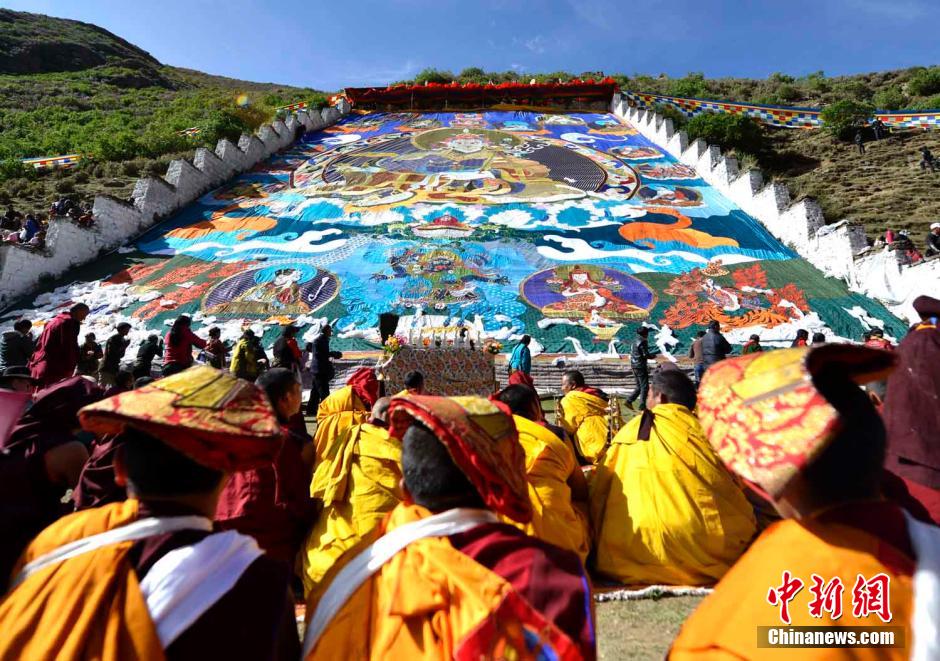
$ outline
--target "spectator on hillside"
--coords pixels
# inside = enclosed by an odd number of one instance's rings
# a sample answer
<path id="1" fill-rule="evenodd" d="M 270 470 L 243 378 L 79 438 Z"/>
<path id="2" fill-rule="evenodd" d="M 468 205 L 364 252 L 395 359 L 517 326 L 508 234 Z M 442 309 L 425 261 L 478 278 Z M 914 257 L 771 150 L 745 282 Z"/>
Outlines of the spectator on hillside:
<path id="1" fill-rule="evenodd" d="M 760 337 L 756 334 L 752 334 L 747 342 L 743 346 L 741 352 L 742 355 L 758 352 L 763 352 L 763 348 L 760 344 Z"/>
<path id="2" fill-rule="evenodd" d="M 194 361 L 192 353 L 194 345 L 200 349 L 205 349 L 207 342 L 193 333 L 191 329 L 191 318 L 185 315 L 181 315 L 174 322 L 164 341 L 164 356 L 162 373 L 164 377 L 178 373 L 190 367 Z"/>
<path id="3" fill-rule="evenodd" d="M 0 229 L 7 230 L 17 231 L 21 230 L 20 215 L 11 205 L 5 214 L 0 219 Z"/>
<path id="4" fill-rule="evenodd" d="M 107 340 L 99 371 L 99 385 L 106 389 L 116 385 L 118 374 L 121 370 L 121 363 L 130 341 L 127 337 L 131 329 L 131 325 L 126 322 L 121 322 L 116 327 L 116 332 Z M 131 381 L 134 379 L 131 374 Z"/>
<path id="5" fill-rule="evenodd" d="M 320 402 L 329 396 L 330 383 L 335 375 L 335 368 L 331 360 L 342 358 L 342 352 L 330 351 L 330 339 L 332 335 L 332 327 L 326 323 L 315 338 L 312 345 L 311 369 L 313 380 L 306 411 L 308 416 L 316 416 Z"/>
<path id="6" fill-rule="evenodd" d="M 206 356 L 206 360 L 209 365 L 217 369 L 225 369 L 228 348 L 221 339 L 221 329 L 214 327 L 209 329 L 208 333 L 209 339 L 207 342 L 204 352 Z"/>
<path id="7" fill-rule="evenodd" d="M 41 229 L 26 243 L 29 247 L 41 250 L 45 248 L 46 231 L 45 229 Z"/>
<path id="8" fill-rule="evenodd" d="M 895 233 L 891 228 L 887 228 L 884 237 L 884 241 L 885 245 L 890 246 L 894 242 L 895 238 Z"/>
<path id="9" fill-rule="evenodd" d="M 731 353 L 732 347 L 720 331 L 720 324 L 716 319 L 709 322 L 707 334 L 703 337 L 703 360 L 706 370 L 714 364 L 723 360 Z"/>
<path id="10" fill-rule="evenodd" d="M 295 373 L 299 374 L 302 364 L 302 353 L 296 341 L 296 336 L 299 330 L 296 326 L 288 325 L 283 327 L 281 336 L 275 341 L 272 352 L 273 354 L 273 367 L 279 367 L 287 369 Z"/>
<path id="11" fill-rule="evenodd" d="M 872 124 L 872 128 L 876 140 L 881 140 L 886 134 L 886 128 L 884 124 L 880 119 L 876 119 Z"/>
<path id="12" fill-rule="evenodd" d="M 634 409 L 634 401 L 638 401 L 638 410 L 645 410 L 649 387 L 649 368 L 648 361 L 653 358 L 648 345 L 649 328 L 642 326 L 635 331 L 637 336 L 631 346 L 630 353 L 631 370 L 634 378 L 634 388 L 626 399 L 626 403 L 629 408 Z"/>
<path id="13" fill-rule="evenodd" d="M 925 171 L 929 168 L 931 172 L 936 172 L 936 163 L 935 158 L 928 147 L 924 146 L 920 148 L 921 157 L 920 166 L 923 171 Z"/>
<path id="14" fill-rule="evenodd" d="M 821 332 L 815 332 L 812 337 L 811 344 L 813 346 L 817 346 L 822 344 L 826 344 L 827 340 L 825 334 Z"/>
<path id="15" fill-rule="evenodd" d="M 13 330 L 4 332 L 0 340 L 0 371 L 12 366 L 27 366 L 34 349 L 34 340 L 30 332 L 33 323 L 26 319 L 20 319 L 14 323 Z"/>
<path id="16" fill-rule="evenodd" d="M 236 344 L 233 352 L 230 369 L 238 378 L 253 382 L 263 371 L 263 365 L 262 361 L 266 359 L 255 334 L 252 329 L 248 328 L 243 331 L 242 337 Z"/>
<path id="17" fill-rule="evenodd" d="M 791 344 L 791 347 L 803 347 L 808 346 L 809 342 L 809 332 L 805 329 L 797 329 L 796 337 Z"/>
<path id="18" fill-rule="evenodd" d="M 940 255 L 940 222 L 935 222 L 930 225 L 930 229 L 927 236 L 925 254 L 926 257 L 932 257 Z"/>
<path id="19" fill-rule="evenodd" d="M 705 331 L 698 331 L 696 335 L 696 339 L 692 342 L 689 354 L 689 358 L 693 360 L 694 366 L 694 380 L 697 385 L 700 381 L 705 370 L 702 341 L 705 335 Z"/>
<path id="20" fill-rule="evenodd" d="M 98 373 L 100 359 L 103 357 L 103 350 L 100 344 L 96 340 L 96 334 L 90 332 L 85 335 L 84 343 L 79 347 L 79 356 L 76 368 L 76 372 L 81 375 L 88 376 L 93 376 Z"/>
<path id="21" fill-rule="evenodd" d="M 855 132 L 854 142 L 858 149 L 859 154 L 865 154 L 864 138 L 860 130 Z"/>
<path id="22" fill-rule="evenodd" d="M 31 213 L 26 216 L 26 221 L 20 233 L 19 240 L 22 243 L 28 243 L 37 235 L 42 228 L 36 219 Z"/>
<path id="23" fill-rule="evenodd" d="M 133 369 L 133 374 L 136 379 L 147 378 L 151 378 L 152 364 L 156 356 L 163 352 L 159 336 L 151 333 L 139 347 Z"/>
<path id="24" fill-rule="evenodd" d="M 128 392 L 135 389 L 135 379 L 131 371 L 124 369 L 120 369 L 114 376 L 114 383 L 104 392 L 104 397 L 108 397 L 125 392 Z"/>

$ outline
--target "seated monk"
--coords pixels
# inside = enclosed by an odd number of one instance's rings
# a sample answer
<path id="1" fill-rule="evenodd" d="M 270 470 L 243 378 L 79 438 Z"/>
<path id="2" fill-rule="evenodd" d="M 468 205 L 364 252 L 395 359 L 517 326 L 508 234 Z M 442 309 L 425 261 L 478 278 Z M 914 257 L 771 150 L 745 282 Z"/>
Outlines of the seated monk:
<path id="1" fill-rule="evenodd" d="M 327 446 L 346 429 L 368 419 L 370 410 L 380 395 L 381 385 L 372 368 L 363 367 L 356 370 L 347 381 L 347 385 L 335 391 L 319 403 L 316 418 L 317 425 L 314 437 L 317 458 L 321 458 Z"/>
<path id="2" fill-rule="evenodd" d="M 422 395 L 426 394 L 425 389 L 425 377 L 419 370 L 414 370 L 407 373 L 404 379 L 404 389 L 395 396 Z"/>
<path id="3" fill-rule="evenodd" d="M 401 500 L 401 446 L 398 440 L 390 438 L 387 428 L 386 419 L 390 398 L 380 398 L 373 406 L 370 421 L 348 428 L 329 445 L 316 469 L 310 489 L 313 497 L 322 501 L 323 508 L 306 541 L 306 548 L 302 554 L 303 571 L 302 575 L 306 592 L 312 590 L 341 555 L 382 522 L 385 517 Z"/>
<path id="4" fill-rule="evenodd" d="M 81 408 L 102 398 L 103 392 L 92 380 L 76 375 L 36 393 L 30 410 L 20 417 L 7 439 L 0 441 L 0 549 L 0 591 L 5 586 L 13 566 L 28 542 L 44 528 L 72 510 L 71 506 L 63 504 L 63 498 L 78 482 L 89 451 L 77 435 L 81 431 L 77 415 Z"/>
<path id="5" fill-rule="evenodd" d="M 577 450 L 584 459 L 594 463 L 606 447 L 609 436 L 608 396 L 602 390 L 586 386 L 583 374 L 577 370 L 567 370 L 562 378 L 562 390 L 564 395 L 559 404 L 560 410 L 556 412 L 556 418 L 574 441 Z"/>
<path id="6" fill-rule="evenodd" d="M 696 393 L 694 384 L 679 370 L 670 370 L 654 373 L 644 412 L 623 426 L 602 458 L 591 481 L 591 509 L 597 572 L 626 585 L 713 585 L 743 553 L 756 531 L 755 515 L 745 495 L 713 451 L 695 414 Z"/>
<path id="7" fill-rule="evenodd" d="M 584 563 L 589 550 L 589 537 L 587 513 L 588 486 L 583 473 L 576 460 L 573 449 L 544 424 L 537 395 L 533 389 L 523 385 L 512 385 L 501 391 L 496 397 L 512 411 L 521 446 L 525 453 L 526 474 L 528 482 L 528 491 L 533 513 L 531 522 L 517 525 L 527 533 L 562 548 L 576 553 Z"/>
<path id="8" fill-rule="evenodd" d="M 699 393 L 699 413 L 710 442 L 728 468 L 763 492 L 784 518 L 766 529 L 684 624 L 670 651 L 671 659 L 723 658 L 750 659 L 775 658 L 812 659 L 831 658 L 876 659 L 937 658 L 937 597 L 914 593 L 914 580 L 936 586 L 940 529 L 918 522 L 879 494 L 886 444 L 885 426 L 868 397 L 856 384 L 883 377 L 895 359 L 890 352 L 850 345 L 831 344 L 754 354 L 721 361 L 706 372 Z M 885 626 L 903 627 L 903 645 L 894 648 L 814 649 L 769 650 L 758 647 L 759 627 L 805 626 L 822 627 Z M 820 608 L 813 614 L 810 607 L 815 600 Z"/>
<path id="9" fill-rule="evenodd" d="M 227 473 L 271 462 L 281 434 L 273 409 L 259 388 L 207 367 L 195 367 L 142 389 L 120 394 L 84 408 L 79 415 L 83 428 L 100 434 L 124 434 L 125 443 L 114 464 L 118 482 L 128 487 L 129 500 L 71 514 L 45 529 L 30 543 L 17 566 L 11 588 L 0 605 L 0 659 L 104 659 L 296 658 L 299 648 L 286 568 L 264 555 L 252 538 L 230 531 L 214 533 L 211 519 Z M 85 541 L 81 553 L 56 556 L 64 546 Z"/>
<path id="10" fill-rule="evenodd" d="M 303 459 L 304 446 L 312 445 L 309 435 L 295 432 L 290 426 L 302 407 L 302 389 L 295 372 L 286 368 L 273 368 L 264 372 L 254 383 L 267 395 L 283 432 L 274 461 L 266 465 L 234 473 L 227 482 L 222 492 L 214 518 L 219 529 L 234 530 L 254 538 L 262 549 L 271 557 L 280 561 L 293 570 L 297 555 L 316 514 L 315 503 L 309 493 L 310 473 Z"/>
<path id="11" fill-rule="evenodd" d="M 594 624 L 589 582 L 576 555 L 530 536 L 498 520 L 498 514 L 524 523 L 531 517 L 523 455 L 511 417 L 502 404 L 474 397 L 412 397 L 392 399 L 389 417 L 391 437 L 402 439 L 403 501 L 372 534 L 344 556 L 309 597 L 303 659 L 336 659 L 337 650 L 354 659 L 549 658 L 595 658 Z"/>

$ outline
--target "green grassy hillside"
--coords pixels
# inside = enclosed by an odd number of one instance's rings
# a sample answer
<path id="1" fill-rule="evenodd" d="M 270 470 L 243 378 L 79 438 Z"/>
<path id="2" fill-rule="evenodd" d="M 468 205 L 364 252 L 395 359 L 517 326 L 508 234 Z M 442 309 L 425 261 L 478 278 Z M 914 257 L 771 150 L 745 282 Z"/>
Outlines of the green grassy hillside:
<path id="1" fill-rule="evenodd" d="M 80 22 L 0 9 L 0 205 L 13 204 L 24 211 L 44 210 L 53 199 L 66 193 L 86 200 L 101 192 L 127 197 L 138 175 L 164 172 L 169 161 L 203 145 L 213 147 L 220 137 L 235 138 L 274 118 L 276 107 L 303 100 L 319 106 L 325 102 L 324 94 L 314 89 L 241 81 L 163 65 L 149 54 L 101 28 Z M 62 155 L 76 152 L 92 155 L 82 166 L 68 171 L 40 174 L 19 163 L 23 157 Z M 202 131 L 194 138 L 179 135 L 179 130 L 197 126 Z"/>

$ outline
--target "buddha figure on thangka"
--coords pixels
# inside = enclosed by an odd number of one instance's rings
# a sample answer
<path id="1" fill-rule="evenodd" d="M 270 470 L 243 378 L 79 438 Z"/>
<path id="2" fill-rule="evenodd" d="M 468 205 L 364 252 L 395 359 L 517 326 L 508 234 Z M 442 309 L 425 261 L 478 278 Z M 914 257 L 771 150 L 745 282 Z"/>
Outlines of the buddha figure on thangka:
<path id="1" fill-rule="evenodd" d="M 454 250 L 442 248 L 431 248 L 409 247 L 390 256 L 388 260 L 392 273 L 375 273 L 370 278 L 375 281 L 401 279 L 405 281 L 401 289 L 397 303 L 407 308 L 429 306 L 436 310 L 443 310 L 450 305 L 471 303 L 480 300 L 476 283 L 508 284 L 509 280 L 506 276 L 484 269 L 487 258 L 483 255 L 463 256 Z"/>
<path id="2" fill-rule="evenodd" d="M 719 321 L 724 328 L 742 328 L 756 326 L 768 328 L 802 319 L 811 310 L 803 293 L 793 282 L 778 288 L 769 287 L 766 273 L 759 263 L 730 272 L 732 283 L 727 283 L 728 270 L 714 262 L 704 269 L 695 268 L 674 278 L 663 292 L 677 297 L 675 302 L 665 311 L 662 322 L 675 329 L 680 329 L 695 325 L 706 325 L 713 320 Z"/>
<path id="3" fill-rule="evenodd" d="M 377 210 L 405 202 L 480 204 L 550 202 L 579 199 L 602 189 L 615 191 L 625 199 L 632 195 L 639 181 L 631 168 L 618 159 L 583 145 L 574 145 L 550 137 L 518 135 L 508 131 L 452 126 L 410 133 L 399 132 L 383 134 L 338 147 L 329 154 L 314 157 L 295 172 L 294 183 L 306 196 L 345 199 L 347 212 L 365 209 Z"/>
<path id="4" fill-rule="evenodd" d="M 646 318 L 656 301 L 656 295 L 645 284 L 628 274 L 613 269 L 592 265 L 564 265 L 531 275 L 521 286 L 522 297 L 549 319 L 565 319 L 577 323 L 602 339 L 613 337 L 626 321 Z"/>

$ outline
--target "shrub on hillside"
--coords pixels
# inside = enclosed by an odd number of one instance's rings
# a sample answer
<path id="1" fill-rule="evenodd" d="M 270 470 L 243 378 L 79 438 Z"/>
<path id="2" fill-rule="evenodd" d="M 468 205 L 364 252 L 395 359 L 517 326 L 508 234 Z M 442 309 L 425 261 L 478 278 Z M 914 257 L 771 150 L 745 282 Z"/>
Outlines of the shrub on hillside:
<path id="1" fill-rule="evenodd" d="M 8 158 L 0 161 L 0 181 L 11 180 L 15 178 L 31 178 L 35 176 L 35 168 L 24 164 L 17 158 Z"/>
<path id="2" fill-rule="evenodd" d="M 873 99 L 873 103 L 876 109 L 891 110 L 896 110 L 904 108 L 907 102 L 906 98 L 899 88 L 895 87 L 889 87 L 874 94 Z"/>
<path id="3" fill-rule="evenodd" d="M 434 83 L 449 83 L 453 81 L 455 77 L 454 74 L 449 71 L 438 70 L 433 68 L 425 68 L 414 77 L 414 84 L 419 85 L 429 82 Z"/>
<path id="4" fill-rule="evenodd" d="M 681 110 L 670 104 L 660 103 L 653 106 L 652 110 L 664 117 L 672 120 L 674 129 L 678 130 L 682 128 L 688 123 L 689 119 Z"/>
<path id="5" fill-rule="evenodd" d="M 708 96 L 704 74 L 697 72 L 693 72 L 684 77 L 672 81 L 669 88 L 669 96 L 686 97 L 702 98 Z"/>
<path id="6" fill-rule="evenodd" d="M 845 140 L 853 138 L 856 125 L 866 124 L 873 114 L 875 109 L 871 104 L 847 99 L 843 99 L 825 107 L 820 114 L 824 128 L 835 137 Z"/>
<path id="7" fill-rule="evenodd" d="M 724 149 L 754 154 L 760 152 L 764 146 L 764 134 L 759 124 L 749 117 L 742 115 L 704 113 L 691 118 L 685 126 L 690 142 L 699 138 L 709 143 L 718 145 Z"/>
<path id="8" fill-rule="evenodd" d="M 228 110 L 214 110 L 197 126 L 201 129 L 199 139 L 211 145 L 224 138 L 237 143 L 242 133 L 250 133 L 252 128 L 235 112 Z"/>
<path id="9" fill-rule="evenodd" d="M 929 68 L 921 68 L 914 71 L 907 83 L 908 92 L 912 95 L 917 96 L 928 96 L 940 93 L 940 67 L 933 67 Z"/>
<path id="10" fill-rule="evenodd" d="M 940 109 L 940 94 L 935 96 L 929 97 L 920 101 L 913 106 L 913 110 L 933 110 Z"/>

